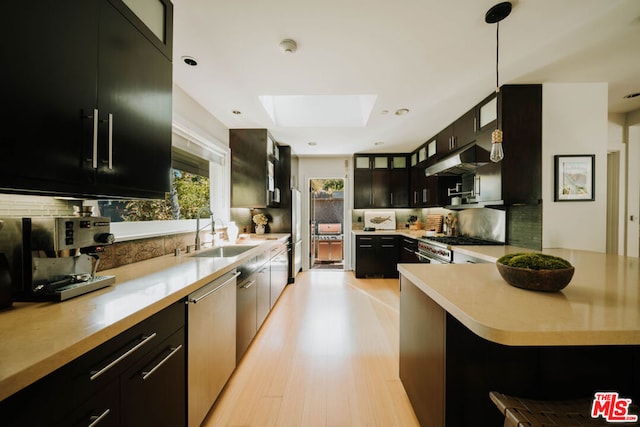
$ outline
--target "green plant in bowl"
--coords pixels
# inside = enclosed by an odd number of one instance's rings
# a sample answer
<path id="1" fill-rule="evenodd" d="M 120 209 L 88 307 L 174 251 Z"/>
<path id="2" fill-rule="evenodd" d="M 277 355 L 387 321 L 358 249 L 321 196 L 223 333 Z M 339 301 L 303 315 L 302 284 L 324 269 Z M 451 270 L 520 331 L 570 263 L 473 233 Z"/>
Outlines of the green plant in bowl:
<path id="1" fill-rule="evenodd" d="M 575 269 L 568 261 L 560 257 L 539 253 L 512 253 L 504 256 L 498 259 L 496 263 L 497 268 L 504 280 L 511 285 L 525 289 L 543 291 L 558 291 L 566 287 L 572 279 Z"/>

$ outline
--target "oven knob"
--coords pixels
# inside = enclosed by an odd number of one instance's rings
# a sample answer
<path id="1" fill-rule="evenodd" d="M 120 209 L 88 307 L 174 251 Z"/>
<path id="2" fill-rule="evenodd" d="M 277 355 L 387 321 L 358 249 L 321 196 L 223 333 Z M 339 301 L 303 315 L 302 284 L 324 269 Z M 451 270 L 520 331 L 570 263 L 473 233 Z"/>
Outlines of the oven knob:
<path id="1" fill-rule="evenodd" d="M 95 236 L 94 240 L 98 243 L 107 244 L 113 244 L 115 240 L 114 234 L 110 233 L 103 233 Z"/>

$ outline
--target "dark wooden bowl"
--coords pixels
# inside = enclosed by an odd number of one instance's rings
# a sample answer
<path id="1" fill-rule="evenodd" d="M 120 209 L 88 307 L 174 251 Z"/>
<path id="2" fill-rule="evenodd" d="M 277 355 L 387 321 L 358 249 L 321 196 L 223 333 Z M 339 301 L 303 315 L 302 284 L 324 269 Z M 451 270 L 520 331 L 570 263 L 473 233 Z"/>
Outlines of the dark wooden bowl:
<path id="1" fill-rule="evenodd" d="M 511 285 L 517 287 L 530 290 L 552 292 L 561 290 L 567 286 L 572 279 L 575 269 L 573 266 L 568 268 L 548 270 L 537 270 L 507 266 L 501 263 L 496 262 L 497 269 L 505 281 Z"/>

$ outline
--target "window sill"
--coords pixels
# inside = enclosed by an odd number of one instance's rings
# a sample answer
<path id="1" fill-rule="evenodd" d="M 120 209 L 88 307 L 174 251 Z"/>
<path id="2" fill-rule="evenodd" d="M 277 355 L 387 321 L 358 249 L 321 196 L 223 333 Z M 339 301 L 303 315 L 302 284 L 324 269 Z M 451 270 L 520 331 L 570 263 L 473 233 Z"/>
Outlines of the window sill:
<path id="1" fill-rule="evenodd" d="M 111 232 L 114 234 L 116 242 L 121 242 L 170 235 L 188 233 L 194 233 L 195 237 L 196 222 L 195 218 L 188 220 L 175 220 L 155 221 L 133 222 L 123 222 L 111 223 Z M 201 220 L 201 228 L 209 223 L 210 219 L 206 218 Z"/>

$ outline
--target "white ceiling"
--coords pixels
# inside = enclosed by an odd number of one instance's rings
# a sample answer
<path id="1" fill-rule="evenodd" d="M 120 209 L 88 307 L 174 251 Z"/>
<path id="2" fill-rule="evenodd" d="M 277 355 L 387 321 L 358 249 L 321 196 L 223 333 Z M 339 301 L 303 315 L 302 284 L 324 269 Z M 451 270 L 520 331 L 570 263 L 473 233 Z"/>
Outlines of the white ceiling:
<path id="1" fill-rule="evenodd" d="M 174 82 L 229 128 L 268 128 L 277 141 L 291 146 L 294 153 L 303 156 L 328 155 L 350 155 L 356 152 L 401 152 L 413 150 L 495 90 L 496 26 L 483 22 L 486 11 L 499 1 L 493 0 L 402 0 L 393 2 L 376 0 L 273 0 L 253 1 L 174 0 Z M 640 98 L 622 99 L 625 95 L 640 91 L 640 0 L 514 0 L 511 15 L 500 23 L 500 84 L 564 82 L 607 82 L 609 86 L 609 112 L 622 113 L 640 109 Z M 261 95 L 378 95 L 366 126 L 337 128 L 277 127 L 259 101 Z M 279 50 L 279 42 L 286 38 L 294 39 L 298 44 L 297 53 L 285 54 Z M 198 67 L 188 67 L 181 59 L 184 55 L 198 59 Z M 408 108 L 411 112 L 400 117 L 392 113 L 401 108 Z"/>

